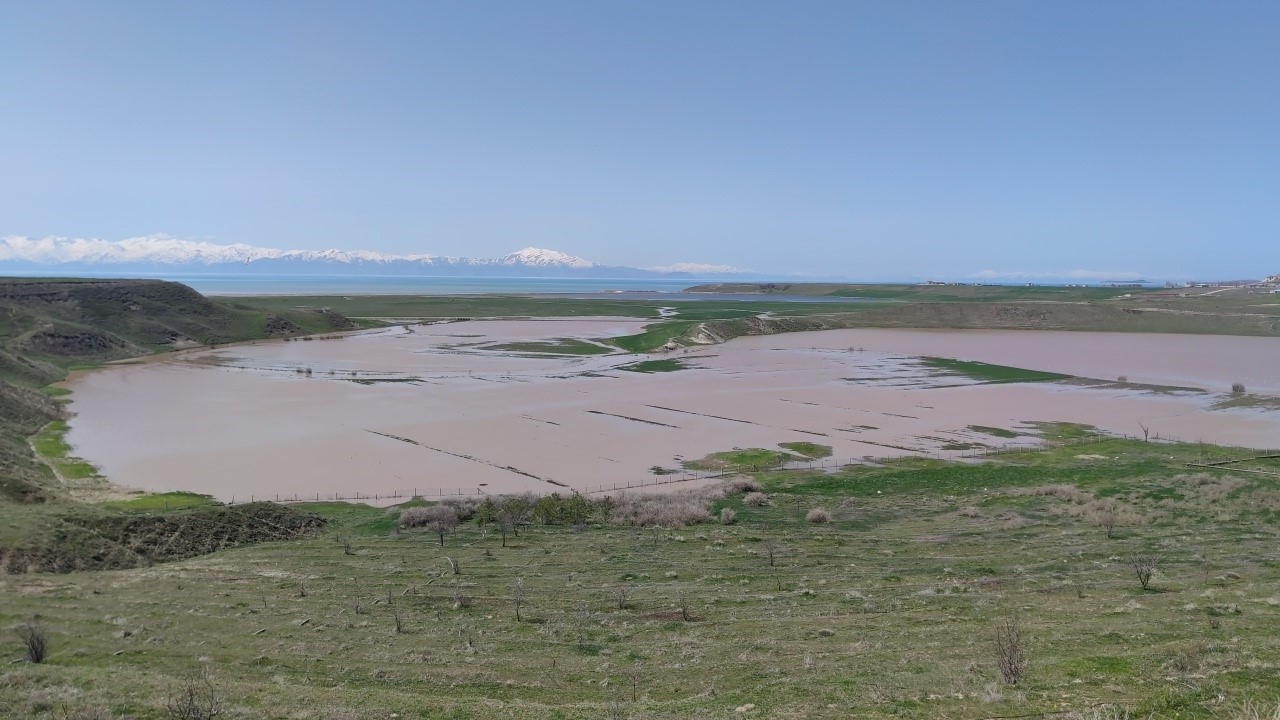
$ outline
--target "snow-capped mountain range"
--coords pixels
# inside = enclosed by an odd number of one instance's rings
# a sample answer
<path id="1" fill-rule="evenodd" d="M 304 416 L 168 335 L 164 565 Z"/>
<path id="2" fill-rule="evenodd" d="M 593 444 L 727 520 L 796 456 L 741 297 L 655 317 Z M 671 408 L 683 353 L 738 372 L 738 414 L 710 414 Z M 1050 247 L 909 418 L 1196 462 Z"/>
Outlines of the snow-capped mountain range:
<path id="1" fill-rule="evenodd" d="M 328 273 L 430 275 L 604 277 L 741 275 L 747 272 L 730 266 L 686 263 L 647 269 L 605 265 L 558 251 L 531 247 L 494 259 L 440 256 L 428 254 L 395 255 L 371 251 L 321 250 L 284 250 L 240 244 L 222 244 L 189 240 L 159 234 L 114 241 L 78 238 L 48 237 L 36 239 L 18 236 L 0 237 L 0 271 L 58 270 L 128 272 L 160 271 L 207 272 Z"/>

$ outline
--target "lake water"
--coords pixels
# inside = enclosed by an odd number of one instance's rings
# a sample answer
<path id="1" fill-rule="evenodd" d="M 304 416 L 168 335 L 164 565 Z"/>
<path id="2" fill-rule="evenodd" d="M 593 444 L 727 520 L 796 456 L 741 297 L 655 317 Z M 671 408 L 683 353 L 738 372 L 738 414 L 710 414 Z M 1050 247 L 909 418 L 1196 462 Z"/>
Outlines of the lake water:
<path id="1" fill-rule="evenodd" d="M 950 458 L 958 446 L 1035 443 L 1030 421 L 1069 421 L 1135 436 L 1143 425 L 1161 437 L 1270 448 L 1280 441 L 1280 411 L 1211 409 L 1233 382 L 1246 378 L 1251 390 L 1280 396 L 1280 338 L 1259 338 L 1021 331 L 842 330 L 737 339 L 725 344 L 676 352 L 692 369 L 658 374 L 631 373 L 621 367 L 642 358 L 626 354 L 538 357 L 500 349 L 493 344 L 566 337 L 597 338 L 637 332 L 641 322 L 611 317 L 516 321 L 478 321 L 373 331 L 332 340 L 271 342 L 186 353 L 84 374 L 72 380 L 70 444 L 118 483 L 150 490 L 187 489 L 223 498 L 407 493 L 547 491 L 652 481 L 651 467 L 678 468 L 681 461 L 724 450 L 803 440 L 832 446 L 836 460 L 919 454 Z M 1119 385 L 1090 388 L 1058 383 L 984 385 L 953 376 L 939 377 L 920 364 L 919 355 L 934 355 L 1136 382 L 1204 388 L 1202 392 L 1160 393 Z M 1027 433 L 1012 441 L 988 435 L 970 426 L 1009 428 Z"/>

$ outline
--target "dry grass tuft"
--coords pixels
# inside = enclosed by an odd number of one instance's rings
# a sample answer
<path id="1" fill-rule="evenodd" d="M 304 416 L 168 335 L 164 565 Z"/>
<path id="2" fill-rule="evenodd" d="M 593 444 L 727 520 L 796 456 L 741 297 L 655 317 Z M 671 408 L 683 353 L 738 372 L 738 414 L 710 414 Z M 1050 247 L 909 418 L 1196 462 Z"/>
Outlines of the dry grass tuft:
<path id="1" fill-rule="evenodd" d="M 643 494 L 621 493 L 614 497 L 609 519 L 611 523 L 621 525 L 675 527 L 711 522 L 717 519 L 710 509 L 713 503 L 733 493 L 733 482 L 662 494 Z"/>
<path id="2" fill-rule="evenodd" d="M 828 523 L 832 521 L 832 514 L 828 510 L 818 507 L 810 510 L 806 515 L 806 521 L 813 523 Z"/>
<path id="3" fill-rule="evenodd" d="M 736 478 L 725 482 L 731 494 L 739 494 L 762 491 L 762 487 L 759 482 L 752 478 Z"/>
<path id="4" fill-rule="evenodd" d="M 1026 488 L 1016 488 L 1009 490 L 1007 494 L 1014 496 L 1033 496 L 1050 497 L 1080 504 L 1085 503 L 1093 499 L 1092 495 L 1074 485 L 1063 483 L 1058 483 Z"/>

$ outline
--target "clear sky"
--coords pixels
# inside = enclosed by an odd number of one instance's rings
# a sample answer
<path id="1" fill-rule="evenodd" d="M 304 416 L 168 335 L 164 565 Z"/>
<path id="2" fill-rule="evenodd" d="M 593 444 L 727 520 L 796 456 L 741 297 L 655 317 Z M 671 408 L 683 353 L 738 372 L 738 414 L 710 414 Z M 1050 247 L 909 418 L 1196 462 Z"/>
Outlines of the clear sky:
<path id="1" fill-rule="evenodd" d="M 1003 273 L 1133 272 L 1148 277 L 1253 277 L 1280 271 L 1280 2 L 978 0 L 578 2 L 235 2 L 19 2 L 0 3 L 0 235 L 124 238 L 159 232 L 185 238 L 296 249 L 340 248 L 495 257 L 532 244 L 611 264 L 723 263 L 761 271 L 829 273 L 875 279 Z"/>

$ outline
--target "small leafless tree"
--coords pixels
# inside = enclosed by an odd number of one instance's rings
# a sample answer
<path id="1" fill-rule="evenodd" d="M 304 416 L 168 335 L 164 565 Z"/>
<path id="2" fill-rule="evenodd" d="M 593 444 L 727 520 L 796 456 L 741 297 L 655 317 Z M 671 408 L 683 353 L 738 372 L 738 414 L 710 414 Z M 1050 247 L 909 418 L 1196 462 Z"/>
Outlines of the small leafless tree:
<path id="1" fill-rule="evenodd" d="M 997 666 L 1004 681 L 1010 685 L 1017 685 L 1024 677 L 1027 665 L 1025 642 L 1022 633 L 1020 619 L 1016 616 L 1001 618 L 996 625 L 994 636 Z"/>
<path id="2" fill-rule="evenodd" d="M 773 539 L 766 539 L 764 543 L 770 567 L 774 567 L 779 548 Z"/>
<path id="3" fill-rule="evenodd" d="M 49 635 L 46 627 L 39 619 L 34 618 L 18 625 L 15 629 L 23 644 L 25 659 L 29 662 L 35 664 L 43 663 L 48 654 L 49 646 Z"/>
<path id="4" fill-rule="evenodd" d="M 460 565 L 458 561 L 454 559 L 449 557 L 445 557 L 445 559 L 449 565 L 451 570 L 454 575 L 461 575 Z"/>
<path id="5" fill-rule="evenodd" d="M 516 618 L 518 622 L 521 621 L 520 609 L 527 601 L 527 588 L 523 578 L 518 578 L 514 583 L 512 587 L 512 598 L 515 609 Z"/>
<path id="6" fill-rule="evenodd" d="M 1149 442 L 1149 428 L 1140 421 L 1138 423 L 1143 433 L 1144 442 Z"/>
<path id="7" fill-rule="evenodd" d="M 393 610 L 394 632 L 401 635 L 404 631 L 404 620 L 400 609 Z"/>
<path id="8" fill-rule="evenodd" d="M 627 674 L 631 687 L 631 701 L 636 702 L 638 698 L 638 685 L 643 676 L 643 667 L 638 663 L 631 667 Z"/>
<path id="9" fill-rule="evenodd" d="M 353 555 L 353 539 L 347 535 L 342 535 L 337 538 L 343 547 L 344 555 Z"/>
<path id="10" fill-rule="evenodd" d="M 1158 565 L 1159 560 L 1158 556 L 1136 556 L 1131 559 L 1130 563 L 1133 568 L 1143 590 L 1149 589 L 1149 585 Z"/>
<path id="11" fill-rule="evenodd" d="M 625 585 L 619 585 L 614 590 L 614 599 L 619 610 L 625 610 L 628 604 L 630 593 L 630 588 Z"/>
<path id="12" fill-rule="evenodd" d="M 694 617 L 692 613 L 692 602 L 687 592 L 683 590 L 678 590 L 676 596 L 676 603 L 681 615 L 681 619 L 686 622 L 692 621 Z"/>
<path id="13" fill-rule="evenodd" d="M 176 720 L 210 720 L 221 714 L 223 703 L 212 680 L 212 676 L 207 668 L 202 667 L 200 670 L 190 673 L 177 693 L 170 697 L 167 706 L 170 717 Z"/>

